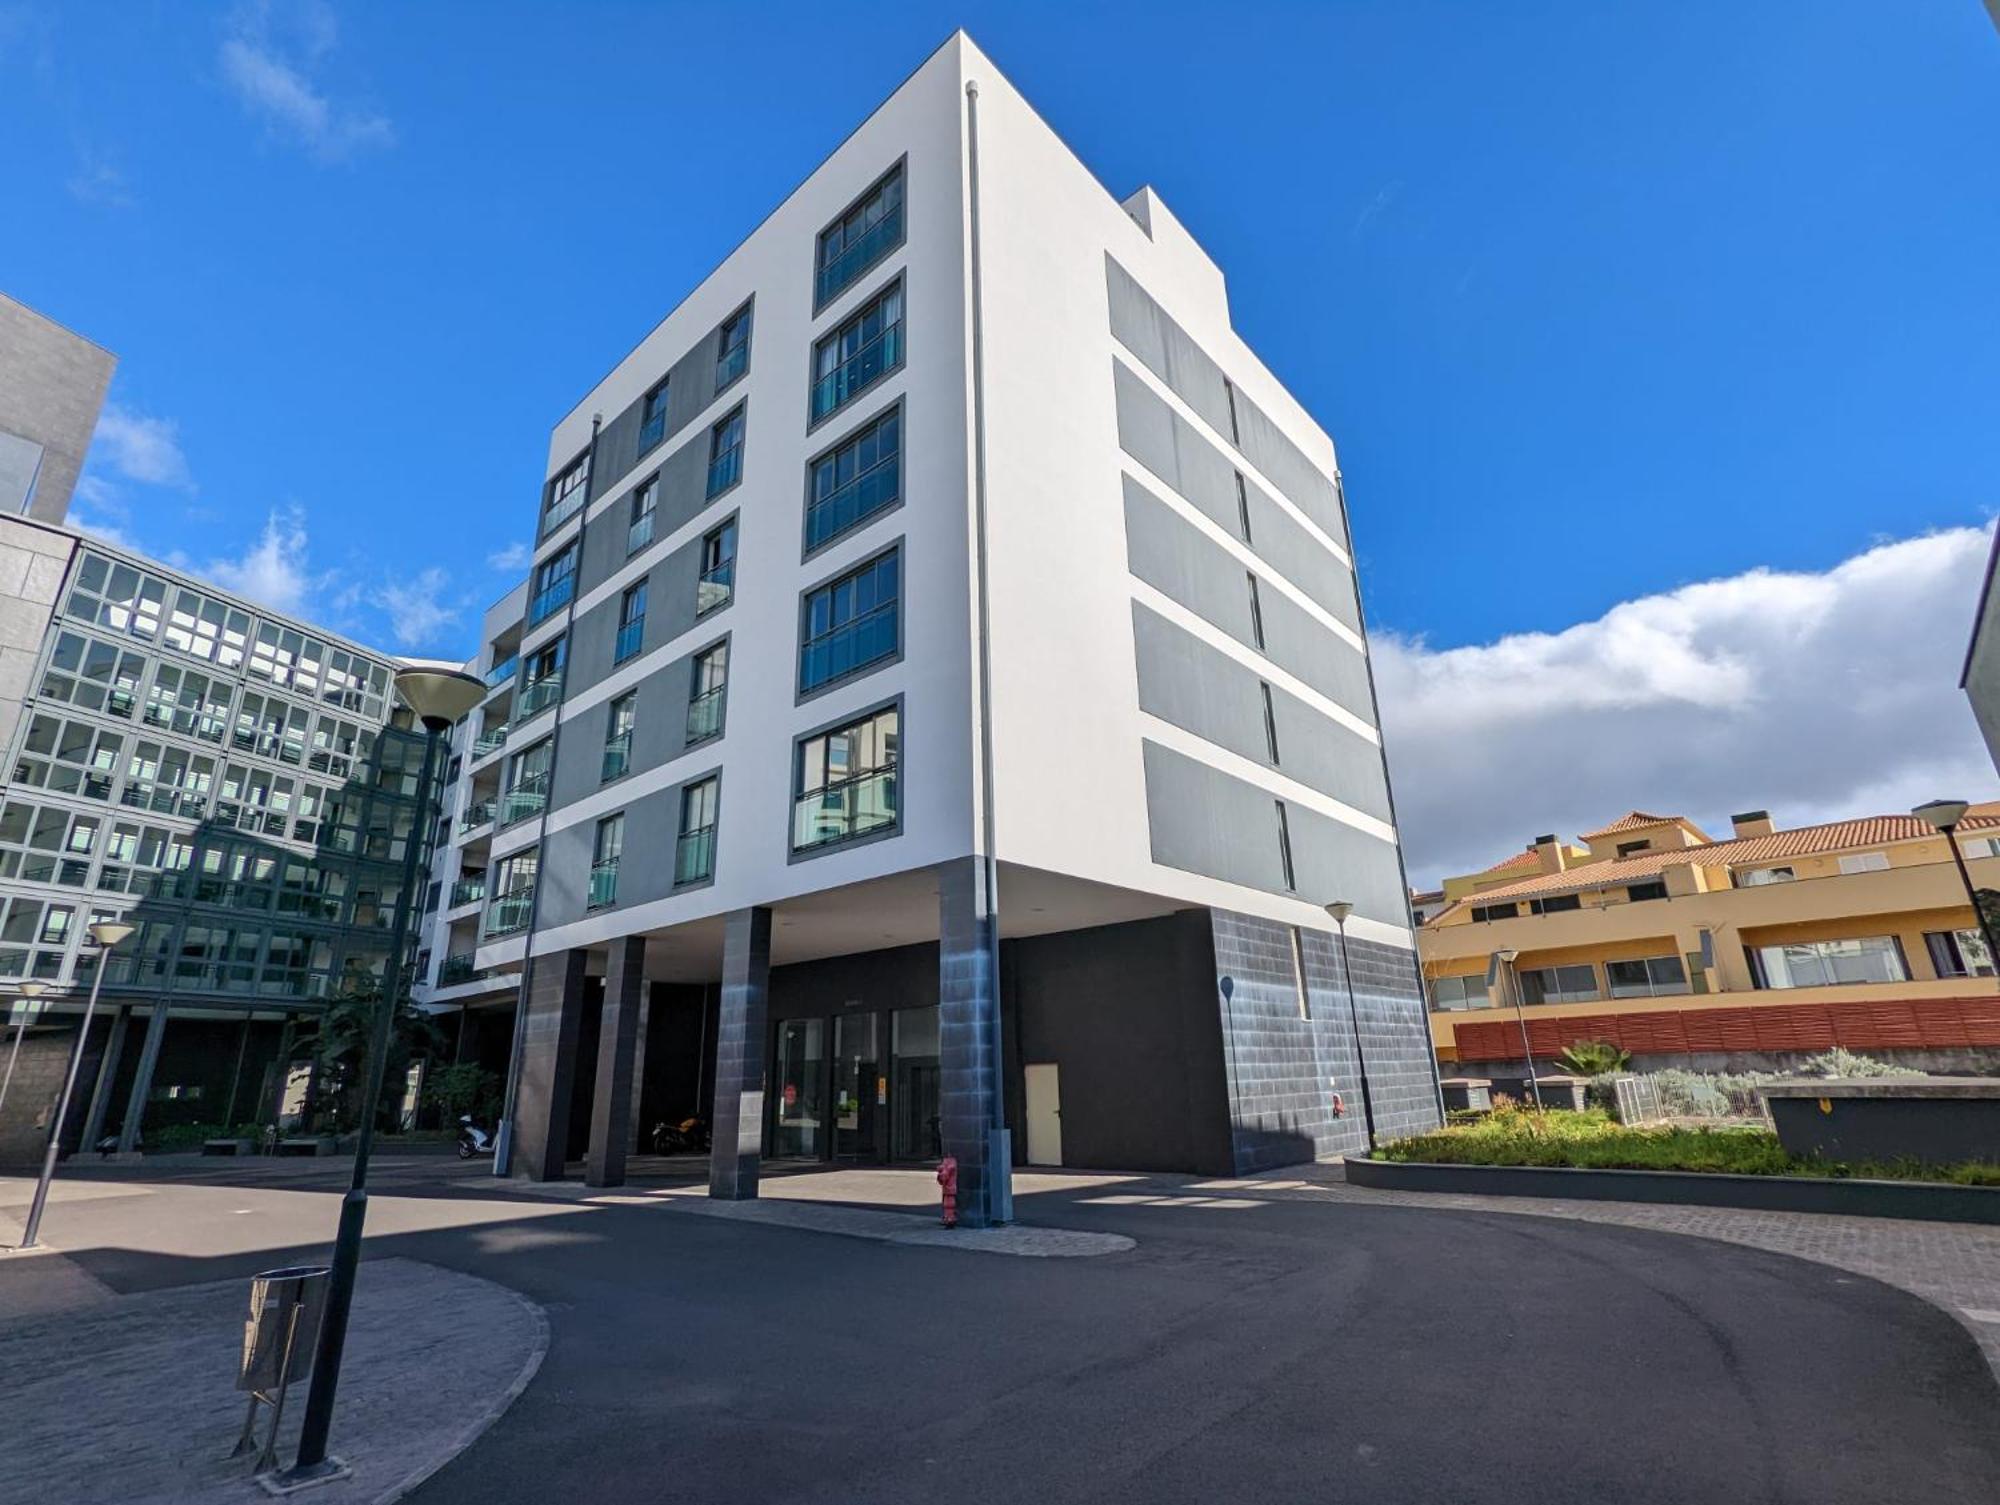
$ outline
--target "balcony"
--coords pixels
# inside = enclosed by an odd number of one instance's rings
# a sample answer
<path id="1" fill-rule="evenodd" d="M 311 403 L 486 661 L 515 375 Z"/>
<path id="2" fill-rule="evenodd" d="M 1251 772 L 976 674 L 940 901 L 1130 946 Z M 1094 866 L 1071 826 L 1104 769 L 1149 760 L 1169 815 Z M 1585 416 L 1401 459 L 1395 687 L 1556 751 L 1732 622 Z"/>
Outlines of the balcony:
<path id="1" fill-rule="evenodd" d="M 632 737 L 631 733 L 627 731 L 609 739 L 604 748 L 600 781 L 606 782 L 622 776 L 628 770 Z"/>
<path id="2" fill-rule="evenodd" d="M 640 651 L 643 641 L 645 620 L 642 616 L 632 621 L 624 624 L 619 629 L 615 637 L 613 664 L 622 664 Z"/>
<path id="3" fill-rule="evenodd" d="M 527 624 L 531 627 L 540 623 L 567 605 L 575 594 L 575 573 L 573 569 L 544 587 L 530 602 L 527 614 Z"/>
<path id="4" fill-rule="evenodd" d="M 616 858 L 593 865 L 589 878 L 587 907 L 591 910 L 602 909 L 615 904 L 619 863 Z"/>
<path id="5" fill-rule="evenodd" d="M 666 426 L 666 409 L 663 402 L 642 423 L 638 437 L 638 454 L 642 457 L 664 441 Z"/>
<path id="6" fill-rule="evenodd" d="M 682 833 L 677 841 L 674 883 L 679 886 L 706 881 L 713 876 L 716 829 L 713 825 Z"/>
<path id="7" fill-rule="evenodd" d="M 741 479 L 743 446 L 740 442 L 731 446 L 713 459 L 709 466 L 707 475 L 706 498 L 711 500 L 736 484 Z"/>
<path id="8" fill-rule="evenodd" d="M 689 746 L 718 736 L 722 726 L 726 685 L 719 685 L 714 688 L 696 695 L 689 701 L 686 726 L 686 741 Z"/>
<path id="9" fill-rule="evenodd" d="M 465 953 L 446 957 L 440 966 L 438 974 L 438 985 L 444 987 L 473 981 L 476 975 L 475 958 L 473 953 Z"/>
<path id="10" fill-rule="evenodd" d="M 562 695 L 563 675 L 557 671 L 523 686 L 514 721 L 522 723 L 558 702 Z"/>
<path id="11" fill-rule="evenodd" d="M 462 878 L 453 884 L 450 892 L 449 907 L 455 908 L 469 904 L 482 902 L 486 894 L 486 878 L 482 875 Z"/>
<path id="12" fill-rule="evenodd" d="M 511 826 L 541 813 L 547 805 L 547 790 L 539 785 L 531 785 L 510 790 L 500 800 L 500 824 L 504 827 Z"/>
<path id="13" fill-rule="evenodd" d="M 492 938 L 520 931 L 528 926 L 535 890 L 530 885 L 495 897 L 489 907 L 482 923 L 482 938 Z"/>
<path id="14" fill-rule="evenodd" d="M 498 801 L 493 797 L 477 802 L 468 807 L 460 834 L 468 833 L 475 829 L 491 824 L 496 817 Z"/>
<path id="15" fill-rule="evenodd" d="M 545 512 L 540 529 L 541 538 L 546 538 L 582 508 L 588 489 L 586 484 L 576 484 L 566 492 L 553 499 Z"/>
<path id="16" fill-rule="evenodd" d="M 649 510 L 631 521 L 628 527 L 627 549 L 628 557 L 649 546 L 654 537 L 655 513 Z"/>
<path id="17" fill-rule="evenodd" d="M 903 324 L 899 321 L 883 328 L 881 332 L 813 384 L 809 418 L 815 423 L 836 411 L 860 392 L 889 372 L 901 366 L 904 355 Z"/>
<path id="18" fill-rule="evenodd" d="M 718 361 L 716 373 L 715 386 L 718 392 L 739 378 L 747 368 L 748 344 L 747 339 L 742 343 L 738 344 L 723 352 Z"/>
<path id="19" fill-rule="evenodd" d="M 485 682 L 489 688 L 496 688 L 512 679 L 517 671 L 519 663 L 518 656 L 512 656 L 488 670 L 485 676 Z"/>
<path id="20" fill-rule="evenodd" d="M 903 237 L 903 208 L 900 202 L 869 229 L 818 268 L 815 284 L 815 306 L 821 306 L 841 292 L 898 243 Z"/>
<path id="21" fill-rule="evenodd" d="M 499 750 L 504 746 L 509 728 L 508 724 L 503 723 L 498 726 L 484 731 L 472 742 L 471 753 L 474 760 L 482 759 Z"/>
<path id="22" fill-rule="evenodd" d="M 852 778 L 802 796 L 795 800 L 793 850 L 807 850 L 840 842 L 894 826 L 898 818 L 897 769 L 890 768 Z"/>
<path id="23" fill-rule="evenodd" d="M 703 616 L 727 606 L 733 598 L 734 557 L 731 557 L 701 573 L 697 587 L 697 617 Z"/>
<path id="24" fill-rule="evenodd" d="M 806 520 L 806 547 L 810 551 L 835 538 L 878 510 L 895 502 L 900 496 L 900 455 L 890 455 L 843 486 L 808 505 Z"/>

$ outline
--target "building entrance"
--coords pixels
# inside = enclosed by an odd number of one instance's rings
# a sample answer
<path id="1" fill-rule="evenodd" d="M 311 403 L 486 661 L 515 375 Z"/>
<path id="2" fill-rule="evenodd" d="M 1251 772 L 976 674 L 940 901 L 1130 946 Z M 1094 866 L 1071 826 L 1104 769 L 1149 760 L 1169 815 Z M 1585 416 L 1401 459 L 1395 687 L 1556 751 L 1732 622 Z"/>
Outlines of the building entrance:
<path id="1" fill-rule="evenodd" d="M 836 1015 L 779 1020 L 774 1027 L 766 1147 L 770 1159 L 876 1164 L 934 1160 L 940 1156 L 938 1007 L 931 1005 L 906 1009 L 854 1010 Z"/>

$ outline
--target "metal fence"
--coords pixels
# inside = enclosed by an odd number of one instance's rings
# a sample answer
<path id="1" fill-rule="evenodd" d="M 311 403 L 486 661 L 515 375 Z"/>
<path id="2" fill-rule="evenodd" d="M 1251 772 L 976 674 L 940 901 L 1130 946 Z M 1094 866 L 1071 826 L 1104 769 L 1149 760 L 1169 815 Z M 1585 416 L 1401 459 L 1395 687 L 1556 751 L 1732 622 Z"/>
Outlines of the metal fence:
<path id="1" fill-rule="evenodd" d="M 1712 1073 L 1672 1069 L 1654 1072 L 1622 1074 L 1610 1079 L 1617 1118 L 1627 1125 L 1678 1122 L 1768 1124 L 1768 1108 L 1756 1088 L 1757 1081 L 1771 1079 L 1750 1074 Z"/>

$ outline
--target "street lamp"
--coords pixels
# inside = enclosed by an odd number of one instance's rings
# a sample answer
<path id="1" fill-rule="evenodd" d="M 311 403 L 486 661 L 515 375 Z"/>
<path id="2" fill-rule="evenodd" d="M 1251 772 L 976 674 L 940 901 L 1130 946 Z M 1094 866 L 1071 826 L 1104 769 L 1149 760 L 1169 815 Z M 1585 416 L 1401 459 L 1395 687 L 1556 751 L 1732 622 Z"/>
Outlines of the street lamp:
<path id="1" fill-rule="evenodd" d="M 425 739 L 412 819 L 405 844 L 402 881 L 394 910 L 382 995 L 377 1003 L 362 1068 L 363 1088 L 361 1119 L 350 1186 L 343 1201 L 298 1452 L 293 1466 L 279 1477 L 293 1486 L 339 1477 L 347 1467 L 326 1452 L 367 1208 L 366 1180 L 392 1023 L 403 988 L 403 952 L 407 944 L 415 889 L 420 881 L 419 857 L 429 825 L 430 785 L 440 739 L 485 696 L 484 681 L 449 664 L 407 660 L 395 675 L 396 692 L 424 729 Z"/>
<path id="2" fill-rule="evenodd" d="M 1532 1094 L 1538 1111 L 1544 1106 L 1529 1039 L 1518 976 L 1514 966 L 1519 954 L 1517 949 L 1505 948 L 1494 952 L 1497 974 L 1504 978 L 1516 1015 Z"/>
<path id="3" fill-rule="evenodd" d="M 1364 1118 L 1370 1149 L 1376 1145 L 1376 1132 L 1355 994 L 1344 926 L 1355 908 L 1350 901 L 1337 900 L 1324 905 L 1325 910 L 1337 926 L 1343 975 L 1345 983 L 1355 1044 Z"/>
<path id="4" fill-rule="evenodd" d="M 20 1249 L 34 1248 L 60 1149 L 61 1134 L 73 1093 L 104 976 L 109 966 L 110 952 L 136 931 L 136 925 L 122 921 L 99 921 L 88 926 L 88 933 L 101 952 L 80 1028 L 70 1058 L 64 1084 L 49 1131 L 44 1160 L 31 1205 Z"/>
<path id="5" fill-rule="evenodd" d="M 4 1103 L 14 1072 L 29 1013 L 23 1011 L 16 1021 L 14 1033 L 4 1077 L 0 1079 L 0 1107 L 4 1107 Z M 41 981 L 27 980 L 16 985 L 16 990 L 22 999 L 30 1003 L 47 991 L 47 985 Z"/>
<path id="6" fill-rule="evenodd" d="M 1980 903 L 1954 832 L 1968 809 L 1967 801 L 1939 799 L 1915 807 L 1911 814 L 1929 824 L 1941 833 L 1951 854 L 1987 948 L 1989 961 L 2000 976 L 2000 943 L 1991 920 Z"/>

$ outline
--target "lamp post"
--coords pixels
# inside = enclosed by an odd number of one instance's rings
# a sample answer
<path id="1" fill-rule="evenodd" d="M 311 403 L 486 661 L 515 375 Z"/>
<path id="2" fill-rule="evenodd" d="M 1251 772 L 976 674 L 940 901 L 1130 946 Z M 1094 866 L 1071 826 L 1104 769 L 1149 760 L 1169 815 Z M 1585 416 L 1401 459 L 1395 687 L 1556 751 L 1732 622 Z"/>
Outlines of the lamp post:
<path id="1" fill-rule="evenodd" d="M 24 1011 L 16 1021 L 4 1077 L 0 1079 L 0 1107 L 3 1107 L 11 1082 L 29 1015 Z M 28 980 L 17 984 L 16 990 L 23 1000 L 31 1003 L 47 991 L 47 985 L 41 981 Z"/>
<path id="2" fill-rule="evenodd" d="M 31 1205 L 20 1249 L 34 1248 L 56 1164 L 59 1157 L 62 1128 L 66 1119 L 111 950 L 137 930 L 135 925 L 122 921 L 101 921 L 88 926 L 88 933 L 100 948 L 100 957 L 75 1045 L 72 1049 L 64 1084 L 49 1131 L 44 1160 Z"/>
<path id="3" fill-rule="evenodd" d="M 1325 905 L 1324 909 L 1335 922 L 1338 934 L 1343 975 L 1350 1012 L 1367 1137 L 1371 1150 L 1376 1144 L 1376 1129 L 1372 1109 L 1372 1098 L 1368 1082 L 1361 1031 L 1344 926 L 1355 908 L 1350 901 L 1336 900 Z"/>
<path id="4" fill-rule="evenodd" d="M 1952 857 L 1988 952 L 1989 961 L 1995 968 L 1996 976 L 2000 976 L 2000 939 L 1996 938 L 1994 926 L 1980 902 L 1954 832 L 1968 809 L 1967 801 L 1942 799 L 1928 802 L 1913 809 L 1911 814 L 1928 823 L 1942 834 Z"/>
<path id="5" fill-rule="evenodd" d="M 404 986 L 403 953 L 407 944 L 415 890 L 421 877 L 418 859 L 430 821 L 431 778 L 441 737 L 484 697 L 484 681 L 446 664 L 412 662 L 397 671 L 395 690 L 425 730 L 425 739 L 410 828 L 405 842 L 402 881 L 394 909 L 382 996 L 377 1002 L 362 1067 L 362 1114 L 349 1190 L 343 1200 L 299 1446 L 294 1465 L 278 1477 L 294 1487 L 345 1475 L 346 1466 L 326 1453 L 367 1209 L 366 1181 L 391 1027 Z"/>
<path id="6" fill-rule="evenodd" d="M 1542 1109 L 1543 1102 L 1527 1029 L 1519 981 L 1514 966 L 1519 954 L 1517 949 L 1505 948 L 1493 953 L 1500 975 L 1504 977 L 1516 1014 L 1532 1095 L 1538 1110 Z"/>

